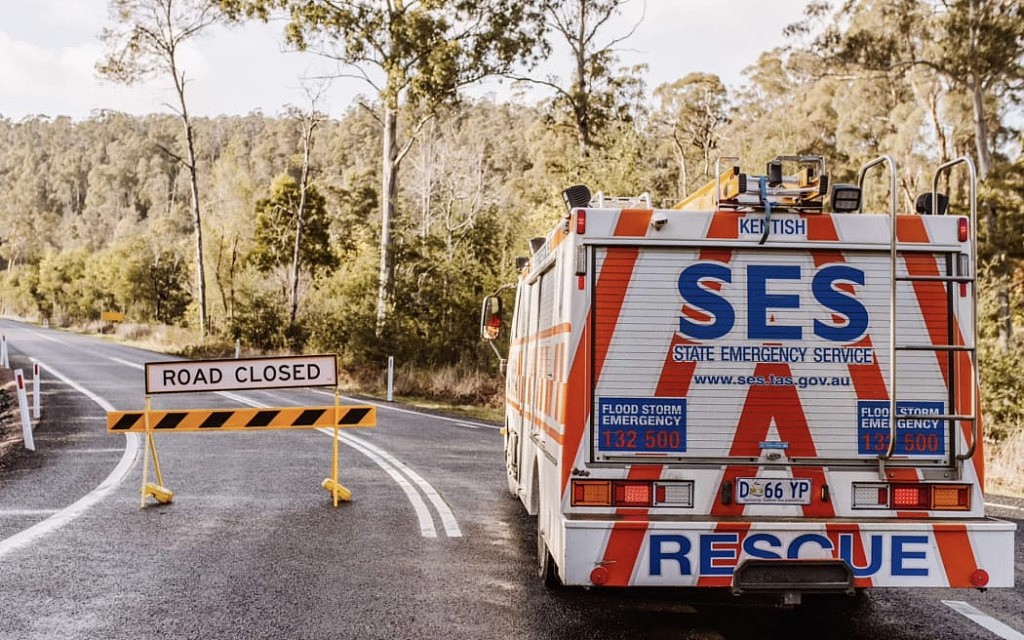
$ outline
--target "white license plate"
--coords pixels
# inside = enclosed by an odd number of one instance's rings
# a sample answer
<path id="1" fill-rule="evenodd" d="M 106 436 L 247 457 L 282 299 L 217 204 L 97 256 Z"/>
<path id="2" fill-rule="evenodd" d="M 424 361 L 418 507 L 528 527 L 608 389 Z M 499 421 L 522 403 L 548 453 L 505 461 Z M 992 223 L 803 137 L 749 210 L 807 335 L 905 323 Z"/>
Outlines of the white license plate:
<path id="1" fill-rule="evenodd" d="M 736 501 L 740 504 L 810 504 L 812 484 L 810 479 L 779 478 L 738 478 L 736 484 Z"/>

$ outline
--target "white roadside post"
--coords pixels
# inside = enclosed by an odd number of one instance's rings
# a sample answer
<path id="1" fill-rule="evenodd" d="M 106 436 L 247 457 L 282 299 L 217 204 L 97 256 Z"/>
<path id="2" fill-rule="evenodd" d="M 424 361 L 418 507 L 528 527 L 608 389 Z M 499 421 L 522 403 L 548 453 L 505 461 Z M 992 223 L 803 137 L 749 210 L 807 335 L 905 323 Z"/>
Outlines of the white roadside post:
<path id="1" fill-rule="evenodd" d="M 10 365 L 9 361 L 7 341 L 6 340 L 6 336 L 0 336 L 0 367 L 9 368 Z"/>
<path id="2" fill-rule="evenodd" d="M 33 418 L 36 419 L 40 418 L 41 413 L 40 404 L 40 366 L 38 362 L 33 362 Z"/>
<path id="3" fill-rule="evenodd" d="M 387 402 L 393 402 L 394 371 L 394 359 L 393 355 L 388 357 Z"/>
<path id="4" fill-rule="evenodd" d="M 20 369 L 15 371 L 20 412 L 23 430 L 23 436 L 25 448 L 31 451 L 35 450 L 31 421 L 29 415 L 27 396 L 25 386 L 23 371 Z"/>

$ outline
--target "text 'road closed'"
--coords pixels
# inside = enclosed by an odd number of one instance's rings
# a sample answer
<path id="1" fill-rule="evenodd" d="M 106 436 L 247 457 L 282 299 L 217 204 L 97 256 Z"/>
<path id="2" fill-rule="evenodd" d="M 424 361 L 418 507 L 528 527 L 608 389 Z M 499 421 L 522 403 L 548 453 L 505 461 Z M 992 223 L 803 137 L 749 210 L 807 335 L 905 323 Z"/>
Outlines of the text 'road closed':
<path id="1" fill-rule="evenodd" d="M 209 361 L 185 361 L 146 363 L 146 391 L 151 394 L 158 393 L 192 392 L 318 386 L 335 386 L 337 381 L 335 355 L 312 356 Z"/>

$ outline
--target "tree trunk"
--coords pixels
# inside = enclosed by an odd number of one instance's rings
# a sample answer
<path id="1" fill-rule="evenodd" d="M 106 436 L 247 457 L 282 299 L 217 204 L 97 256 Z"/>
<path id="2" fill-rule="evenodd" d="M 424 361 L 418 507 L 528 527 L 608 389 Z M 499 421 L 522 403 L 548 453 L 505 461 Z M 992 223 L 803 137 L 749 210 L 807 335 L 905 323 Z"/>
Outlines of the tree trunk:
<path id="1" fill-rule="evenodd" d="M 208 331 L 207 302 L 200 205 L 198 180 L 193 130 L 184 104 L 184 100 L 182 95 L 182 120 L 185 128 L 187 149 L 187 166 L 189 171 L 192 203 L 191 204 L 196 252 L 196 280 L 199 303 L 199 325 L 201 338 L 205 339 Z"/>
<path id="2" fill-rule="evenodd" d="M 989 138 L 985 114 L 983 90 L 975 74 L 971 73 L 968 79 L 968 89 L 971 95 L 976 147 L 978 158 L 978 180 L 984 182 L 991 169 L 991 153 L 989 145 Z"/>
<path id="3" fill-rule="evenodd" d="M 381 229 L 379 282 L 377 306 L 377 334 L 381 334 L 392 306 L 394 265 L 392 247 L 392 229 L 398 191 L 398 177 L 397 108 L 386 104 L 384 107 L 383 152 L 381 196 Z"/>
<path id="4" fill-rule="evenodd" d="M 294 325 L 297 317 L 299 276 L 300 276 L 300 252 L 304 222 L 304 215 L 306 202 L 309 173 L 310 155 L 313 129 L 316 127 L 315 114 L 311 114 L 310 119 L 303 123 L 303 159 L 299 184 L 299 190 L 300 198 L 296 218 L 296 233 L 293 254 L 290 289 L 290 324 Z"/>

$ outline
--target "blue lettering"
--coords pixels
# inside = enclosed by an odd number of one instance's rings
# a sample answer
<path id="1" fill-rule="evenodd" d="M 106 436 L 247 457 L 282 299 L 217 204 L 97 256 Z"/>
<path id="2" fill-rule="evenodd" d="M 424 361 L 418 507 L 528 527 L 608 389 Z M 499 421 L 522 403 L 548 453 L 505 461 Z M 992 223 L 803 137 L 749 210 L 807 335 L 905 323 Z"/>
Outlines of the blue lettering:
<path id="1" fill-rule="evenodd" d="M 891 563 L 891 575 L 896 576 L 928 576 L 928 568 L 909 568 L 904 566 L 905 560 L 921 560 L 926 559 L 926 551 L 912 551 L 904 549 L 904 545 L 927 545 L 928 537 L 922 536 L 893 535 L 891 541 L 892 546 Z"/>
<path id="2" fill-rule="evenodd" d="M 868 554 L 867 567 L 858 567 L 854 560 L 854 534 L 839 534 L 839 555 L 852 569 L 855 577 L 868 577 L 876 574 L 881 567 L 882 559 L 883 535 L 870 535 L 870 550 Z"/>
<path id="3" fill-rule="evenodd" d="M 795 294 L 767 294 L 767 283 L 768 279 L 789 280 L 800 280 L 800 266 L 764 265 L 751 265 L 747 267 L 749 318 L 748 337 L 752 339 L 781 340 L 798 340 L 802 338 L 802 331 L 801 327 L 775 324 L 769 325 L 767 315 L 769 309 L 800 309 L 800 297 Z"/>
<path id="4" fill-rule="evenodd" d="M 699 285 L 702 280 L 708 278 L 725 283 L 732 283 L 731 269 L 723 265 L 710 263 L 696 263 L 681 271 L 678 281 L 678 289 L 684 300 L 712 316 L 714 322 L 707 324 L 694 322 L 682 316 L 679 319 L 679 332 L 687 336 L 700 340 L 713 340 L 725 336 L 733 327 L 735 320 L 735 311 L 729 302 L 717 293 Z"/>
<path id="5" fill-rule="evenodd" d="M 864 271 L 845 265 L 831 265 L 823 268 L 815 275 L 812 285 L 813 294 L 817 301 L 827 308 L 848 319 L 846 326 L 840 327 L 816 320 L 814 322 L 814 334 L 826 340 L 844 343 L 852 343 L 863 335 L 868 325 L 868 313 L 863 304 L 851 295 L 834 288 L 835 281 L 843 281 L 864 286 L 865 280 Z"/>
<path id="6" fill-rule="evenodd" d="M 765 559 L 781 559 L 781 555 L 771 548 L 781 548 L 782 544 L 779 538 L 775 535 L 764 533 L 748 535 L 744 540 L 743 545 L 743 550 L 745 554 L 752 558 Z M 764 541 L 769 548 L 760 548 L 756 546 L 759 542 Z"/>
<path id="7" fill-rule="evenodd" d="M 700 575 L 708 575 L 729 576 L 733 574 L 735 562 L 737 555 L 735 549 L 719 549 L 715 547 L 716 543 L 737 545 L 738 541 L 737 534 L 726 534 L 702 534 L 699 539 L 700 549 Z M 731 566 L 716 566 L 712 561 L 716 559 L 729 559 L 734 561 Z"/>
<path id="8" fill-rule="evenodd" d="M 687 537 L 680 535 L 656 535 L 652 534 L 649 538 L 650 547 L 649 560 L 649 573 L 653 576 L 661 576 L 661 564 L 663 559 L 677 561 L 681 575 L 691 575 L 691 569 L 690 561 L 686 556 L 691 550 L 691 543 Z M 666 542 L 675 545 L 674 549 L 664 550 L 663 546 Z"/>
<path id="9" fill-rule="evenodd" d="M 804 534 L 795 538 L 790 544 L 787 551 L 787 559 L 795 559 L 799 558 L 799 552 L 801 547 L 807 543 L 817 543 L 824 551 L 831 551 L 833 548 L 832 542 L 825 536 L 818 534 Z"/>
<path id="10" fill-rule="evenodd" d="M 868 309 L 851 291 L 843 291 L 836 285 L 865 285 L 865 271 L 848 265 L 834 264 L 819 269 L 813 277 L 811 288 L 814 299 L 828 314 L 827 319 L 813 319 L 813 334 L 821 339 L 844 344 L 854 343 L 866 334 L 869 322 Z M 803 326 L 778 323 L 774 317 L 776 312 L 797 311 L 801 309 L 801 296 L 797 293 L 768 293 L 772 281 L 801 281 L 801 267 L 797 265 L 747 265 L 747 338 L 753 340 L 781 341 L 803 339 Z M 684 301 L 710 318 L 705 321 L 694 320 L 683 315 L 679 317 L 679 333 L 696 340 L 714 340 L 724 337 L 734 329 L 737 319 L 736 310 L 723 293 L 710 287 L 708 280 L 731 285 L 734 277 L 729 266 L 717 263 L 703 262 L 690 265 L 681 271 L 678 280 L 678 290 Z M 750 220 L 751 226 L 760 221 Z M 831 316 L 839 317 L 838 323 Z"/>

